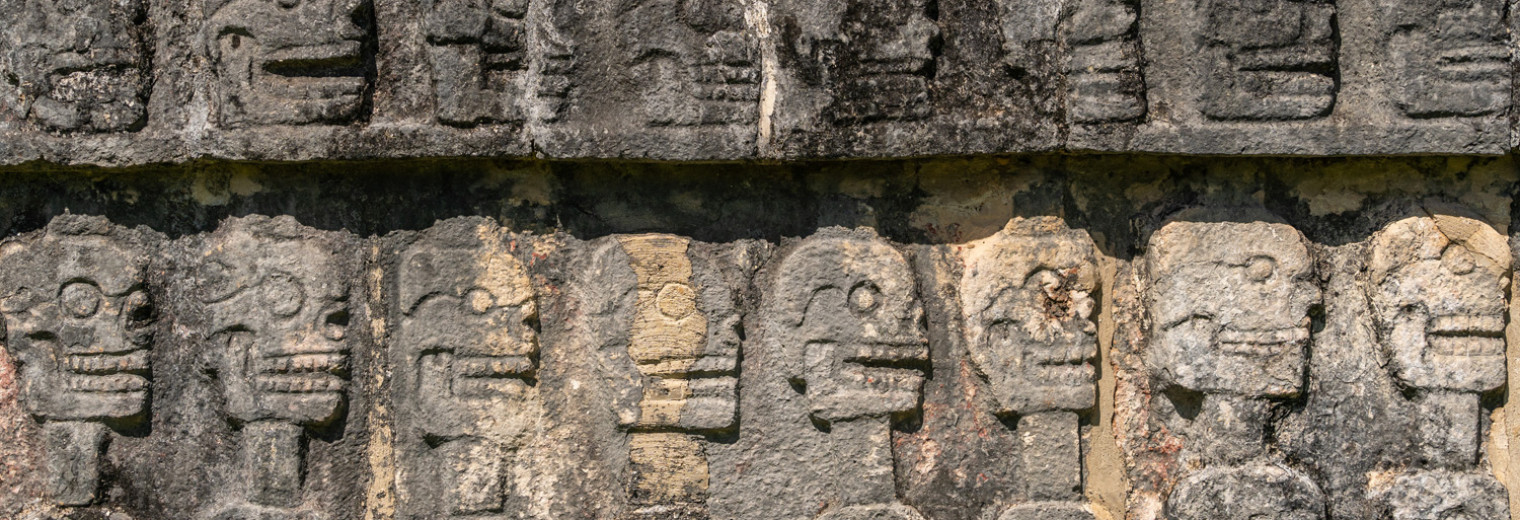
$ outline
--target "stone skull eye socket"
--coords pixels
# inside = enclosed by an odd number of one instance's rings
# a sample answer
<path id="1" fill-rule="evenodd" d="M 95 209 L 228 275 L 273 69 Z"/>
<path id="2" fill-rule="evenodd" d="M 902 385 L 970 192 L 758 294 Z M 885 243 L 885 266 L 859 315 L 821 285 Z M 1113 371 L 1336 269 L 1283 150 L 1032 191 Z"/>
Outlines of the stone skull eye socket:
<path id="1" fill-rule="evenodd" d="M 91 284 L 83 282 L 75 282 L 64 286 L 59 297 L 63 308 L 72 316 L 78 318 L 86 318 L 94 315 L 98 312 L 103 300 L 103 296 L 99 288 Z"/>
<path id="2" fill-rule="evenodd" d="M 656 298 L 656 305 L 660 312 L 671 319 L 680 319 L 696 312 L 696 295 L 691 287 L 681 283 L 672 283 L 664 286 L 659 292 Z"/>
<path id="3" fill-rule="evenodd" d="M 1254 282 L 1263 282 L 1271 278 L 1275 272 L 1276 268 L 1276 261 L 1270 257 L 1266 256 L 1257 256 L 1250 259 L 1246 266 L 1246 272 L 1248 279 Z"/>
<path id="4" fill-rule="evenodd" d="M 1445 267 L 1453 273 L 1460 275 L 1464 275 L 1473 271 L 1476 266 L 1476 262 L 1471 253 L 1464 247 L 1454 245 L 1449 247 L 1443 252 L 1441 261 Z"/>
<path id="5" fill-rule="evenodd" d="M 495 299 L 491 292 L 485 289 L 477 287 L 468 291 L 464 296 L 464 300 L 474 314 L 483 314 L 496 306 Z"/>
<path id="6" fill-rule="evenodd" d="M 282 273 L 270 276 L 265 282 L 260 295 L 263 303 L 270 312 L 277 316 L 286 318 L 294 316 L 299 312 L 303 304 L 304 292 L 300 284 L 290 276 Z"/>
<path id="7" fill-rule="evenodd" d="M 848 300 L 851 309 L 858 314 L 864 314 L 872 312 L 880 305 L 881 299 L 881 290 L 873 283 L 869 282 L 865 282 L 855 286 L 849 295 Z"/>

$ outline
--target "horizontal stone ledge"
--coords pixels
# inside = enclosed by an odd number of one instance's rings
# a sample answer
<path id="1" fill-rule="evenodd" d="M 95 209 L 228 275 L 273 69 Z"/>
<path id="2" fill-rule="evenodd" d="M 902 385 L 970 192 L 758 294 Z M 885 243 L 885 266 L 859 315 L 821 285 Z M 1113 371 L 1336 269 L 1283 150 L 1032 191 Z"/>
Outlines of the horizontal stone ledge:
<path id="1" fill-rule="evenodd" d="M 693 0 L 684 3 L 599 0 L 516 0 L 494 7 L 455 0 L 185 0 L 83 1 L 76 8 L 22 0 L 0 0 L 0 165 L 30 162 L 126 166 L 202 159 L 293 160 L 472 156 L 697 160 L 876 158 L 1063 151 L 1257 155 L 1503 154 L 1520 142 L 1510 111 L 1515 90 L 1511 32 L 1504 1 L 1360 0 L 1174 2 L 1162 0 L 889 0 Z"/>

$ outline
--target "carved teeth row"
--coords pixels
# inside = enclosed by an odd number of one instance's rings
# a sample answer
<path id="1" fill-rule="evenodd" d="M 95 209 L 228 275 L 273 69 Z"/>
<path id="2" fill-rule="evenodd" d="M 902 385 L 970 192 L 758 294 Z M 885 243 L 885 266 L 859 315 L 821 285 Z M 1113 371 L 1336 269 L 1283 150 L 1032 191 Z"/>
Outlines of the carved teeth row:
<path id="1" fill-rule="evenodd" d="M 503 376 L 512 377 L 531 376 L 536 368 L 532 360 L 525 356 L 481 356 L 477 357 L 463 357 L 455 359 L 456 372 L 464 377 L 484 377 Z"/>
<path id="2" fill-rule="evenodd" d="M 1094 380 L 1096 376 L 1096 372 L 1094 366 L 1083 364 L 1081 365 L 1049 365 L 1041 367 L 1038 373 L 1045 379 L 1056 381 L 1089 381 Z"/>
<path id="3" fill-rule="evenodd" d="M 347 366 L 347 354 L 300 354 L 286 356 L 267 358 L 265 372 L 279 374 L 304 373 L 319 373 L 340 371 Z"/>
<path id="4" fill-rule="evenodd" d="M 1427 337 L 1430 354 L 1463 357 L 1488 356 L 1503 356 L 1505 349 L 1505 340 L 1501 337 L 1469 336 L 1451 336 L 1433 335 Z"/>
<path id="5" fill-rule="evenodd" d="M 854 362 L 869 364 L 889 363 L 896 361 L 927 361 L 929 356 L 928 345 L 922 342 L 906 342 L 902 343 L 859 343 L 848 345 L 846 350 L 851 354 L 847 359 Z"/>
<path id="6" fill-rule="evenodd" d="M 1293 327 L 1280 329 L 1254 330 L 1224 329 L 1219 331 L 1216 341 L 1222 345 L 1231 344 L 1252 344 L 1266 347 L 1279 346 L 1283 344 L 1307 341 L 1309 337 L 1309 331 L 1307 327 Z"/>
<path id="7" fill-rule="evenodd" d="M 108 375 L 74 375 L 65 379 L 65 385 L 68 390 L 74 392 L 115 393 L 136 392 L 146 390 L 148 386 L 147 379 L 138 375 L 117 373 Z"/>
<path id="8" fill-rule="evenodd" d="M 1298 348 L 1298 343 L 1265 343 L 1243 342 L 1219 342 L 1219 350 L 1227 354 L 1256 357 L 1265 357 L 1280 354 Z"/>
<path id="9" fill-rule="evenodd" d="M 1505 326 L 1503 317 L 1496 315 L 1451 315 L 1432 317 L 1426 327 L 1427 334 L 1455 336 L 1469 335 L 1496 336 L 1502 334 Z"/>
<path id="10" fill-rule="evenodd" d="M 145 349 L 124 354 L 71 355 L 66 357 L 66 363 L 69 370 L 76 373 L 85 374 L 111 374 L 129 372 L 140 372 L 147 371 L 150 365 L 148 353 Z"/>
<path id="11" fill-rule="evenodd" d="M 302 376 L 263 376 L 255 379 L 255 386 L 257 390 L 264 392 L 293 393 L 307 393 L 340 392 L 344 390 L 346 382 L 339 378 L 327 376 L 304 375 Z"/>

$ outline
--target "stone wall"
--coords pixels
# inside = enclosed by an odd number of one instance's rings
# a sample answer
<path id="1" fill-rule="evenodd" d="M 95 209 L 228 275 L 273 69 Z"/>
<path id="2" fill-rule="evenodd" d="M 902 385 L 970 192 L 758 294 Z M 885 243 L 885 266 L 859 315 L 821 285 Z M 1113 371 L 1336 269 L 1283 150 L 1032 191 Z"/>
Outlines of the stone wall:
<path id="1" fill-rule="evenodd" d="M 1515 92 L 1514 19 L 1505 0 L 527 0 L 0 0 L 0 165 L 32 161 L 126 167 L 209 158 L 240 160 L 315 160 L 470 156 L 690 160 L 865 158 L 1066 151 L 1295 155 L 1504 154 L 1520 142 L 1511 108 Z"/>
<path id="2" fill-rule="evenodd" d="M 206 161 L 112 169 L 40 164 L 9 167 L 0 178 L 0 519 L 956 519 L 1520 519 L 1520 426 L 1507 402 L 1519 339 L 1511 316 L 1518 171 L 1511 157 L 1291 158 L 1024 155 L 925 160 L 683 164 L 442 159 L 288 163 Z M 1240 109 L 1242 101 L 1217 99 L 1214 110 Z"/>

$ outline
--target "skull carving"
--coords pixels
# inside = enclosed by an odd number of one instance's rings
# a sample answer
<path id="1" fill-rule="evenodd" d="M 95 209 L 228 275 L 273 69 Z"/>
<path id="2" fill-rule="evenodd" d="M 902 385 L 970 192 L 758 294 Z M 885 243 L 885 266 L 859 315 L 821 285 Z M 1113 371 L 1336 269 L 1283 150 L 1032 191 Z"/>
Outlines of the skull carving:
<path id="1" fill-rule="evenodd" d="M 727 287 L 715 284 L 700 284 L 696 275 L 715 268 L 694 261 L 688 256 L 689 240 L 671 235 L 636 235 L 619 238 L 619 243 L 628 255 L 638 280 L 635 318 L 629 336 L 629 356 L 634 361 L 643 383 L 643 394 L 637 414 L 623 413 L 619 416 L 637 417 L 635 427 L 647 429 L 673 428 L 695 431 L 721 430 L 732 426 L 735 420 L 740 317 Z"/>
<path id="2" fill-rule="evenodd" d="M 368 0 L 208 0 L 202 41 L 215 73 L 213 93 L 221 124 L 230 127 L 265 124 L 340 124 L 358 119 L 369 83 L 368 72 L 371 63 L 365 48 L 370 29 Z"/>
<path id="3" fill-rule="evenodd" d="M 4 55 L 0 57 L 0 78 L 19 93 L 12 107 L 17 113 L 48 129 L 63 132 L 107 132 L 131 130 L 140 127 L 146 118 L 148 52 L 144 40 L 146 13 L 145 1 L 137 0 L 17 0 L 13 2 L 0 2 L 0 27 L 5 27 Z"/>
<path id="4" fill-rule="evenodd" d="M 409 352 L 407 369 L 414 378 L 416 405 L 431 418 L 417 425 L 428 434 L 444 438 L 476 436 L 509 440 L 521 434 L 526 425 L 522 402 L 535 396 L 532 381 L 536 373 L 538 352 L 537 309 L 532 290 L 522 265 L 499 246 L 489 251 L 462 248 L 422 247 L 406 252 L 401 260 L 400 293 L 404 316 L 400 342 Z"/>
<path id="5" fill-rule="evenodd" d="M 1382 342 L 1389 351 L 1392 368 L 1401 383 L 1419 389 L 1467 392 L 1485 392 L 1502 386 L 1506 382 L 1505 361 L 1506 290 L 1511 266 L 1510 253 L 1506 238 L 1484 223 L 1460 216 L 1410 217 L 1387 226 L 1371 240 L 1370 292 Z"/>
<path id="6" fill-rule="evenodd" d="M 1291 226 L 1273 221 L 1217 222 L 1174 220 L 1152 235 L 1147 263 L 1153 282 L 1148 299 L 1154 331 L 1150 363 L 1161 374 L 1178 385 L 1195 391 L 1253 397 L 1295 396 L 1301 389 L 1304 367 L 1304 351 L 1309 339 L 1310 309 L 1320 301 L 1320 292 L 1312 279 L 1312 266 L 1305 238 Z"/>
<path id="7" fill-rule="evenodd" d="M 1505 24 L 1505 3 L 1497 0 L 1398 1 L 1390 16 L 1396 23 L 1389 40 L 1392 69 L 1396 72 L 1400 88 L 1394 90 L 1395 100 L 1405 114 L 1414 118 L 1441 118 L 1457 116 L 1476 116 L 1501 111 L 1508 107 L 1511 77 L 1509 32 Z"/>
<path id="8" fill-rule="evenodd" d="M 196 274 L 196 297 L 205 304 L 211 320 L 210 334 L 214 348 L 212 366 L 219 374 L 225 388 L 227 413 L 237 421 L 277 420 L 311 426 L 323 425 L 338 417 L 345 402 L 349 348 L 345 340 L 349 318 L 349 266 L 336 251 L 290 218 L 247 217 L 228 221 L 208 245 L 204 261 Z"/>
<path id="9" fill-rule="evenodd" d="M 854 232 L 829 228 L 807 239 L 781 262 L 775 296 L 781 304 L 778 320 L 788 352 L 786 362 L 794 384 L 806 392 L 813 418 L 828 422 L 911 412 L 918 407 L 929 355 L 912 271 L 902 254 L 866 229 Z"/>
<path id="10" fill-rule="evenodd" d="M 459 219 L 438 224 L 400 255 L 398 279 L 401 320 L 395 342 L 392 346 L 399 423 L 423 451 L 415 456 L 398 485 L 403 493 L 418 498 L 436 494 L 444 503 L 438 508 L 456 516 L 501 512 L 515 495 L 510 476 L 516 451 L 525 443 L 538 419 L 536 373 L 539 348 L 537 304 L 526 270 L 512 254 L 499 227 L 480 219 Z M 419 498 L 414 505 L 428 504 Z"/>
<path id="11" fill-rule="evenodd" d="M 81 217 L 59 217 L 39 240 L 31 243 L 12 242 L 0 250 L 0 265 L 5 265 L 0 290 L 0 311 L 6 318 L 7 346 L 21 362 L 22 401 L 34 416 L 51 421 L 104 421 L 136 417 L 146 413 L 154 310 L 143 284 L 149 256 L 140 248 L 108 235 L 109 225 L 104 220 Z"/>
<path id="12" fill-rule="evenodd" d="M 999 413 L 1024 414 L 1056 410 L 1084 410 L 1095 405 L 1095 371 L 1091 361 L 1097 354 L 1096 324 L 1092 321 L 1097 285 L 1097 268 L 1093 244 L 1085 233 L 1068 229 L 1056 218 L 1028 220 L 1017 219 L 996 235 L 973 245 L 967 257 L 961 296 L 967 340 L 975 365 L 992 386 Z"/>

